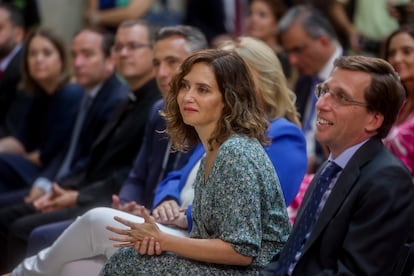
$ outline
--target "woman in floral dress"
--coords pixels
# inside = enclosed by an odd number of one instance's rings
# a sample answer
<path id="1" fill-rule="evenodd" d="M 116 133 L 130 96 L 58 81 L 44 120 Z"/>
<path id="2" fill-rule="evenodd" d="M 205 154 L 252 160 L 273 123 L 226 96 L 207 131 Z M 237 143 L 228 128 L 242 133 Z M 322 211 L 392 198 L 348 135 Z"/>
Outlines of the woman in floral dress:
<path id="1" fill-rule="evenodd" d="M 189 237 L 178 237 L 161 232 L 150 216 L 144 214 L 145 224 L 133 223 L 118 217 L 114 218 L 130 228 L 126 230 L 111 227 L 107 228 L 119 235 L 111 238 L 119 242 L 118 246 L 123 247 L 109 259 L 102 271 L 101 275 L 245 275 L 257 275 L 260 269 L 270 261 L 272 257 L 280 251 L 286 241 L 290 229 L 283 197 L 275 170 L 261 145 L 266 143 L 266 131 L 268 123 L 255 98 L 253 81 L 245 63 L 236 53 L 220 50 L 207 50 L 195 54 L 187 59 L 183 64 L 180 72 L 173 81 L 171 92 L 167 97 L 166 112 L 167 130 L 176 149 L 183 150 L 199 142 L 205 147 L 206 155 L 201 164 L 194 184 L 195 194 L 193 205 L 193 226 Z M 159 255 L 140 255 L 134 248 L 138 249 L 146 236 L 156 241 L 163 253 Z M 188 227 L 184 214 L 173 223 L 182 228 Z"/>

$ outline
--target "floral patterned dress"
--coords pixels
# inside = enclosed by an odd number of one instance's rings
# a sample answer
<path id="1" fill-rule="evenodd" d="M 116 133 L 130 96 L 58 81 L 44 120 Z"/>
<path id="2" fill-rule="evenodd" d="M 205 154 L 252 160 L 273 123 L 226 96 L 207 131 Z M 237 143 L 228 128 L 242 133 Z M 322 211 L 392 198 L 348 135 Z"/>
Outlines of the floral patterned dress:
<path id="1" fill-rule="evenodd" d="M 391 129 L 388 135 L 384 140 L 385 146 L 391 150 L 407 167 L 412 175 L 414 175 L 414 112 L 412 112 L 405 121 L 398 125 L 394 125 Z"/>
<path id="2" fill-rule="evenodd" d="M 260 269 L 266 265 L 283 247 L 288 237 L 290 229 L 287 213 L 278 179 L 274 168 L 260 144 L 257 140 L 237 135 L 233 135 L 221 147 L 207 180 L 204 180 L 204 173 L 205 159 L 202 160 L 195 183 L 195 196 L 193 204 L 193 227 L 189 237 L 204 239 L 221 239 L 231 244 L 236 251 L 244 255 L 253 257 L 253 263 L 246 267 L 214 264 L 195 261 L 181 257 L 171 253 L 165 253 L 159 256 L 141 256 L 131 248 L 120 249 L 110 258 L 101 272 L 101 275 L 258 275 Z"/>

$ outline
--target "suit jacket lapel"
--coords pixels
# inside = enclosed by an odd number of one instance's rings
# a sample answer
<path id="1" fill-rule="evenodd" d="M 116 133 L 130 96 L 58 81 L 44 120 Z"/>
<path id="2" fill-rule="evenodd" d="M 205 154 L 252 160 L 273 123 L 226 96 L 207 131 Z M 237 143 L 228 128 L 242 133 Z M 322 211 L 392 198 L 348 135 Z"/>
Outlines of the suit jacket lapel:
<path id="1" fill-rule="evenodd" d="M 355 185 L 360 174 L 361 167 L 363 167 L 366 162 L 370 161 L 381 148 L 383 146 L 379 138 L 372 138 L 363 145 L 354 155 L 343 170 L 336 183 L 323 208 L 319 217 L 313 228 L 310 236 L 304 247 L 304 253 L 321 234 L 323 230 L 328 224 L 342 205 L 348 194 Z M 310 194 L 306 193 L 306 202 L 309 200 Z M 312 191 L 316 184 L 312 180 Z"/>

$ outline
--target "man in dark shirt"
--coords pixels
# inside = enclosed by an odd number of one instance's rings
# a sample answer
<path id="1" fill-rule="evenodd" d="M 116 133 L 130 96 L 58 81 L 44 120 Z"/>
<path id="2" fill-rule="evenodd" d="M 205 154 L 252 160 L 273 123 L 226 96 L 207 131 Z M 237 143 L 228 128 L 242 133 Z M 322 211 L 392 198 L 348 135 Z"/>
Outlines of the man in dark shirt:
<path id="1" fill-rule="evenodd" d="M 119 26 L 116 36 L 113 50 L 117 71 L 127 82 L 131 90 L 127 101 L 121 104 L 94 143 L 88 165 L 84 172 L 73 175 L 69 175 L 58 184 L 54 184 L 50 193 L 46 194 L 31 204 L 26 204 L 8 207 L 0 210 L 0 249 L 7 254 L 7 258 L 2 258 L 2 264 L 0 272 L 6 272 L 25 256 L 27 239 L 32 229 L 40 225 L 57 221 L 73 218 L 94 206 L 110 205 L 111 201 L 111 195 L 117 193 L 128 172 L 137 153 L 140 148 L 145 127 L 151 107 L 161 96 L 154 79 L 152 40 L 155 29 L 143 21 L 133 21 L 125 21 Z"/>

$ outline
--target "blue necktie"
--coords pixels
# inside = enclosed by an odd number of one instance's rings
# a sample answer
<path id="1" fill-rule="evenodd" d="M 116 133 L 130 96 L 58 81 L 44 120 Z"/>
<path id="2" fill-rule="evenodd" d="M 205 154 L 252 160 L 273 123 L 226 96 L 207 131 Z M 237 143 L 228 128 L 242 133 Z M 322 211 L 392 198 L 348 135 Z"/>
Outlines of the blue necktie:
<path id="1" fill-rule="evenodd" d="M 307 235 L 309 233 L 317 218 L 317 212 L 322 198 L 332 180 L 341 169 L 337 164 L 329 160 L 323 171 L 317 180 L 317 184 L 306 207 L 305 208 L 301 217 L 296 223 L 298 223 L 297 230 L 292 234 L 284 248 L 278 261 L 279 265 L 277 275 L 286 275 L 291 264 L 295 262 L 295 258 L 298 252 L 302 251 L 302 247 L 306 241 Z"/>
<path id="2" fill-rule="evenodd" d="M 93 99 L 86 94 L 82 100 L 77 118 L 73 129 L 69 148 L 55 178 L 59 178 L 67 174 L 70 170 L 72 162 L 74 157 L 77 144 L 78 144 L 79 136 L 83 127 L 84 122 L 90 106 L 92 103 Z"/>

